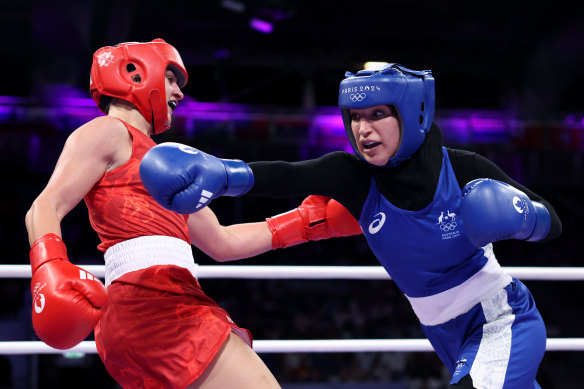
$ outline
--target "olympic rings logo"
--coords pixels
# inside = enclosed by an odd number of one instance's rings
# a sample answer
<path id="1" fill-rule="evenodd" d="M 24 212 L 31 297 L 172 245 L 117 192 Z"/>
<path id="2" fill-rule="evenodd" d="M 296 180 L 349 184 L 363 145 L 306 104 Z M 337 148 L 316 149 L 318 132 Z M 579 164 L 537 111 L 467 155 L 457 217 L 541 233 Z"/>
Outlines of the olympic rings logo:
<path id="1" fill-rule="evenodd" d="M 456 222 L 452 222 L 450 223 L 441 223 L 440 225 L 440 229 L 443 231 L 451 231 L 457 227 L 457 223 Z"/>
<path id="2" fill-rule="evenodd" d="M 354 93 L 349 96 L 351 101 L 355 102 L 359 102 L 364 100 L 366 98 L 366 94 L 364 93 Z"/>

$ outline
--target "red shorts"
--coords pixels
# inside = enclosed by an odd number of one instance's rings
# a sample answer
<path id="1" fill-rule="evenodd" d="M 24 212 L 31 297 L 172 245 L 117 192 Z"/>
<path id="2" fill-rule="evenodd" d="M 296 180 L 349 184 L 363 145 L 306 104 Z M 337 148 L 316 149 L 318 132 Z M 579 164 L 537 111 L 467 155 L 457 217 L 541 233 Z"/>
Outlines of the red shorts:
<path id="1" fill-rule="evenodd" d="M 145 269 L 127 273 L 113 281 L 108 287 L 109 300 L 104 313 L 95 331 L 97 350 L 108 372 L 123 388 L 184 388 L 196 380 L 204 371 L 216 354 L 231 331 L 241 336 L 251 347 L 251 334 L 247 330 L 237 327 L 226 312 L 203 292 L 198 282 L 187 269 L 176 266 L 154 266 Z"/>

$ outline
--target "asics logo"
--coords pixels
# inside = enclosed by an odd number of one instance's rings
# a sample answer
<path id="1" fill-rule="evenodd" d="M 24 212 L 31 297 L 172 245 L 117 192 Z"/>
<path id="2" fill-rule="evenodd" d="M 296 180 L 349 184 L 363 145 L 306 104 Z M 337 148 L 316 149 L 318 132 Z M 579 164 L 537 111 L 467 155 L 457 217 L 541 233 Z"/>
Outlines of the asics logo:
<path id="1" fill-rule="evenodd" d="M 366 98 L 366 94 L 364 93 L 353 93 L 355 94 L 351 94 L 349 97 L 351 101 L 356 102 L 362 101 Z"/>
<path id="2" fill-rule="evenodd" d="M 383 212 L 379 212 L 374 216 L 375 218 L 370 224 L 368 228 L 369 233 L 373 235 L 377 233 L 383 226 L 385 222 L 386 218 L 386 216 Z"/>
<path id="3" fill-rule="evenodd" d="M 180 145 L 178 149 L 186 153 L 191 154 L 198 154 L 199 152 L 199 151 L 189 146 L 185 145 Z"/>
<path id="4" fill-rule="evenodd" d="M 199 208 L 205 206 L 208 201 L 212 198 L 213 194 L 213 193 L 206 190 L 202 190 L 201 196 L 197 205 L 196 208 Z"/>

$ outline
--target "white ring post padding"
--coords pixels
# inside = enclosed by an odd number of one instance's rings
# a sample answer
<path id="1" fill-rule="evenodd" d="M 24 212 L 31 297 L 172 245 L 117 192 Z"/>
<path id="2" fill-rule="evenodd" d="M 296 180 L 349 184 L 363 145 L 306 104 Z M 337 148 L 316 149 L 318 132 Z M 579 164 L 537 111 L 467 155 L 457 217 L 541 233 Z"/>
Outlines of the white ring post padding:
<path id="1" fill-rule="evenodd" d="M 326 340 L 255 340 L 253 344 L 254 350 L 258 353 L 336 353 L 369 352 L 430 352 L 434 350 L 427 339 L 328 339 Z M 95 341 L 84 341 L 69 350 L 60 350 L 52 348 L 41 341 L 7 341 L 0 343 L 0 355 L 35 354 L 49 354 L 76 353 L 93 354 L 97 353 Z M 584 351 L 584 338 L 547 338 L 546 351 Z"/>
<path id="2" fill-rule="evenodd" d="M 264 266 L 246 265 L 242 266 L 230 265 L 197 265 L 199 278 L 264 279 L 344 279 L 367 280 L 390 280 L 389 276 L 383 267 L 378 266 Z M 579 281 L 584 280 L 584 267 L 503 267 L 509 274 L 522 280 L 546 280 Z M 30 265 L 0 265 L 0 278 L 31 278 Z M 96 276 L 103 279 L 105 275 L 105 265 L 78 265 Z"/>

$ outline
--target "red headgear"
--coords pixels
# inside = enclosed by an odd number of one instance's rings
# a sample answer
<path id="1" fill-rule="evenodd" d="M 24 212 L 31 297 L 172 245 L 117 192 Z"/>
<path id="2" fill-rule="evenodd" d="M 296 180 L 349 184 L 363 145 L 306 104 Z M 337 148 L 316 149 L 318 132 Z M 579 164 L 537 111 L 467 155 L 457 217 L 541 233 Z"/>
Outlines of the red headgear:
<path id="1" fill-rule="evenodd" d="M 178 78 L 178 87 L 183 88 L 188 79 L 188 75 L 178 51 L 162 39 L 155 39 L 149 43 L 133 42 L 123 43 L 113 46 L 108 46 L 98 49 L 93 56 L 90 83 L 90 93 L 99 108 L 102 95 L 123 99 L 135 105 L 147 121 L 152 124 L 154 133 L 160 133 L 170 128 L 170 121 L 168 120 L 165 81 L 166 68 L 171 68 Z"/>

